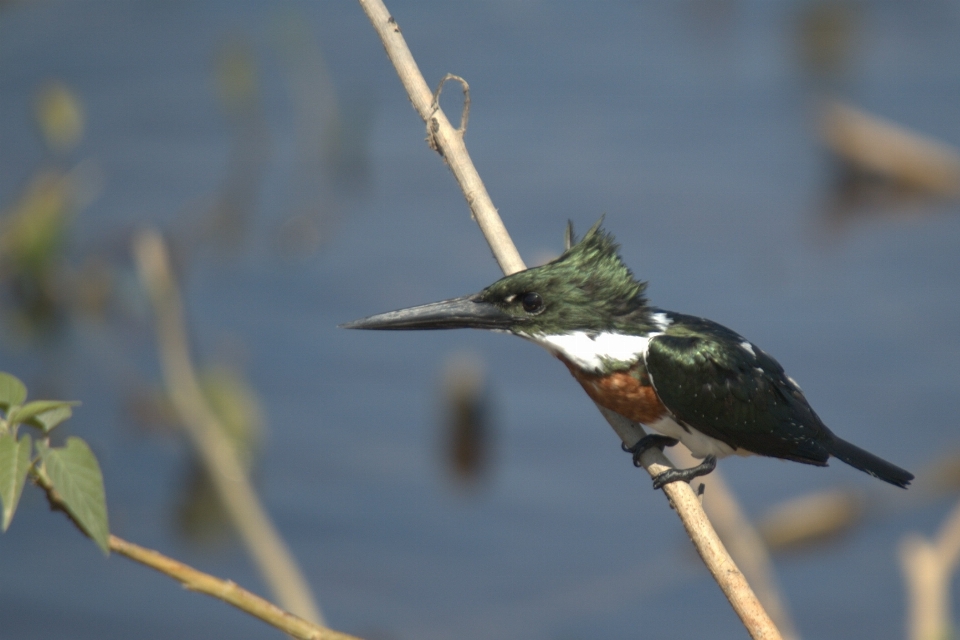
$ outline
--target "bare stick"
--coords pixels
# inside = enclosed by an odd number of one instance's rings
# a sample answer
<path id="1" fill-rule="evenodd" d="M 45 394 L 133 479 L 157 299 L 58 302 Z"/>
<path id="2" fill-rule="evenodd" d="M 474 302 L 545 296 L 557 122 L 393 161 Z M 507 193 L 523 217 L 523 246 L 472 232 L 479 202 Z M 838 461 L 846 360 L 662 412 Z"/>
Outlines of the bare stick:
<path id="1" fill-rule="evenodd" d="M 705 495 L 709 495 L 709 500 L 704 501 L 704 507 L 720 537 L 754 589 L 757 596 L 782 634 L 784 640 L 797 640 L 799 636 L 785 602 L 781 595 L 767 544 L 757 529 L 744 512 L 736 497 L 718 469 L 698 479 L 705 487 Z M 688 467 L 698 462 L 683 445 L 671 448 L 670 456 L 679 466 Z"/>
<path id="2" fill-rule="evenodd" d="M 183 316 L 182 301 L 170 268 L 168 254 L 160 234 L 153 230 L 140 233 L 133 244 L 141 279 L 152 300 L 157 318 L 158 343 L 165 385 L 172 403 L 187 433 L 201 457 L 224 507 L 261 574 L 282 606 L 302 617 L 323 624 L 323 618 L 306 581 L 289 550 L 264 509 L 224 429 L 204 398 L 191 361 Z"/>
<path id="3" fill-rule="evenodd" d="M 688 483 L 675 482 L 663 486 L 663 490 L 682 522 L 700 556 L 753 639 L 782 639 L 781 634 L 724 546 L 703 509 L 699 498 Z M 636 443 L 644 432 L 639 425 L 616 413 L 598 405 L 600 411 L 628 447 Z M 653 478 L 674 466 L 660 450 L 653 448 L 646 450 L 639 461 Z"/>
<path id="4" fill-rule="evenodd" d="M 468 204 L 504 273 L 509 274 L 522 270 L 525 266 L 510 238 L 467 152 L 462 136 L 454 129 L 433 99 L 427 84 L 420 72 L 395 20 L 389 13 L 381 0 L 358 0 L 379 35 L 416 111 L 427 125 L 429 142 L 441 155 L 454 174 L 463 191 Z M 756 639 L 780 639 L 780 634 L 718 537 L 702 508 L 697 496 L 688 484 L 679 482 L 666 485 L 663 490 L 679 515 L 698 552 L 752 637 Z M 600 407 L 601 412 L 627 446 L 635 444 L 645 433 L 639 425 Z M 641 463 L 653 477 L 672 467 L 662 452 L 651 448 L 641 458 Z"/>
<path id="5" fill-rule="evenodd" d="M 400 31 L 399 26 L 380 0 L 360 0 L 361 5 L 378 33 L 415 109 L 427 126 L 430 143 L 442 156 L 460 185 L 473 216 L 487 239 L 498 263 L 505 274 L 515 273 L 526 268 L 494 206 L 478 173 L 468 155 L 462 135 L 450 123 L 438 104 L 434 109 L 434 96 L 422 75 Z"/>

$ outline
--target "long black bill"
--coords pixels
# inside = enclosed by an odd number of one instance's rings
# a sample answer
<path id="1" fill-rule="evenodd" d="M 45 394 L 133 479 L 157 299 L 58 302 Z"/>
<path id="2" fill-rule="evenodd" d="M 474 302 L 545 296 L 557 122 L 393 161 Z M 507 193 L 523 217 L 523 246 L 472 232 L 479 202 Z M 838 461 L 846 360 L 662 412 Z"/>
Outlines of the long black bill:
<path id="1" fill-rule="evenodd" d="M 340 325 L 341 328 L 352 329 L 383 330 L 450 329 L 466 328 L 489 329 L 506 329 L 515 321 L 510 315 L 502 311 L 494 304 L 476 300 L 476 294 L 409 308 L 376 315 Z"/>

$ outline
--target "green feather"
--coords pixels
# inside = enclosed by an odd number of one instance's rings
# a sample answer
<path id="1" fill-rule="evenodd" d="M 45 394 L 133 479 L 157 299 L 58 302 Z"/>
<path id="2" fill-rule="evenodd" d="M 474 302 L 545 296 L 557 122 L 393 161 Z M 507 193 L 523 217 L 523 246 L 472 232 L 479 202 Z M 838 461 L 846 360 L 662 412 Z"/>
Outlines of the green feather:
<path id="1" fill-rule="evenodd" d="M 825 444 L 832 435 L 806 401 L 799 389 L 786 376 L 780 364 L 760 349 L 752 346 L 753 356 L 740 345 L 746 341 L 733 331 L 709 320 L 678 314 L 669 314 L 673 322 L 665 333 L 651 340 L 645 361 L 648 372 L 661 400 L 680 423 L 734 447 L 761 454 L 822 466 L 826 464 L 829 454 Z"/>
<path id="2" fill-rule="evenodd" d="M 612 235 L 601 228 L 602 218 L 576 244 L 570 224 L 566 238 L 572 245 L 559 257 L 550 263 L 505 277 L 482 291 L 478 298 L 496 305 L 517 319 L 515 332 L 530 334 L 555 334 L 576 331 L 596 332 L 617 331 L 622 333 L 643 334 L 653 329 L 644 292 L 647 284 L 636 279 L 618 254 L 618 246 Z M 523 295 L 536 292 L 543 299 L 543 308 L 532 314 L 523 310 Z"/>

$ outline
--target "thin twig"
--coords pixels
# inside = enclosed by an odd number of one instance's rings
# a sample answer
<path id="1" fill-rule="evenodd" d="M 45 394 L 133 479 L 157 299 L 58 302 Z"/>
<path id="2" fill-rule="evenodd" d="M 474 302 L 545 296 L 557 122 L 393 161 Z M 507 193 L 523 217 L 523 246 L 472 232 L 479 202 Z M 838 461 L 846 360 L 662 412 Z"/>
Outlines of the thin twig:
<path id="1" fill-rule="evenodd" d="M 332 630 L 289 613 L 258 596 L 240 587 L 236 583 L 207 574 L 153 550 L 147 549 L 111 534 L 108 540 L 110 550 L 158 571 L 180 582 L 187 589 L 212 596 L 236 607 L 294 637 L 303 640 L 361 640 L 353 636 Z M 34 482 L 45 491 L 50 507 L 65 514 L 83 535 L 90 536 L 69 511 L 45 474 L 36 471 L 30 475 Z"/>
<path id="2" fill-rule="evenodd" d="M 423 77 L 405 41 L 395 20 L 380 0 L 360 0 L 361 5 L 377 31 L 415 109 L 430 130 L 438 151 L 455 176 L 474 217 L 488 241 L 498 263 L 504 273 L 509 274 L 524 270 L 525 266 L 493 204 L 479 175 L 468 155 L 463 139 L 449 122 L 442 109 L 433 110 L 433 94 Z"/>
<path id="3" fill-rule="evenodd" d="M 260 501 L 223 427 L 203 396 L 190 358 L 182 302 L 170 267 L 168 254 L 160 234 L 150 229 L 138 235 L 134 243 L 134 250 L 141 279 L 151 298 L 157 318 L 158 343 L 164 380 L 168 394 L 181 422 L 201 457 L 224 507 L 258 569 L 276 598 L 284 608 L 306 619 L 323 625 L 323 619 L 307 582 Z"/>
<path id="4" fill-rule="evenodd" d="M 456 130 L 462 139 L 465 134 L 469 118 L 470 108 L 471 102 L 469 85 L 465 79 L 452 73 L 447 73 L 440 82 L 434 94 L 433 101 L 433 111 L 439 110 L 439 102 L 443 87 L 446 82 L 450 80 L 456 80 L 461 84 L 463 92 L 463 104 L 460 125 Z"/>
<path id="5" fill-rule="evenodd" d="M 454 173 L 473 214 L 503 272 L 508 275 L 526 268 L 498 214 L 467 152 L 463 139 L 452 126 L 440 108 L 433 109 L 432 95 L 402 35 L 395 19 L 391 16 L 381 0 L 358 0 L 381 39 L 415 109 L 427 125 L 437 150 Z M 780 634 L 718 537 L 702 508 L 698 498 L 689 484 L 677 482 L 666 485 L 663 490 L 679 515 L 698 552 L 752 637 L 756 639 L 780 639 Z M 627 446 L 636 443 L 645 433 L 639 425 L 601 407 L 601 412 Z M 651 448 L 641 458 L 641 463 L 652 476 L 673 467 L 661 452 Z"/>
<path id="6" fill-rule="evenodd" d="M 353 636 L 336 631 L 311 622 L 287 612 L 266 600 L 242 588 L 232 581 L 218 578 L 195 569 L 156 551 L 144 548 L 111 534 L 109 541 L 110 549 L 135 561 L 150 567 L 180 582 L 187 589 L 212 596 L 234 606 L 296 638 L 304 640 L 360 640 Z"/>

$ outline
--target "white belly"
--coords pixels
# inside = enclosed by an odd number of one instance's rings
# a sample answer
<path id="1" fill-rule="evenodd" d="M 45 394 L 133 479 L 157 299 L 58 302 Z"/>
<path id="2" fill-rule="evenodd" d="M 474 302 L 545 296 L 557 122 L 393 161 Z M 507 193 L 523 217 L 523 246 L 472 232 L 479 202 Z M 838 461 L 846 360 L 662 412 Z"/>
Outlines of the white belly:
<path id="1" fill-rule="evenodd" d="M 703 434 L 692 428 L 689 432 L 667 415 L 658 421 L 644 425 L 663 435 L 679 440 L 688 449 L 695 458 L 702 459 L 709 455 L 713 455 L 718 459 L 734 454 L 742 456 L 755 455 L 744 449 L 736 449 L 721 441 Z"/>

